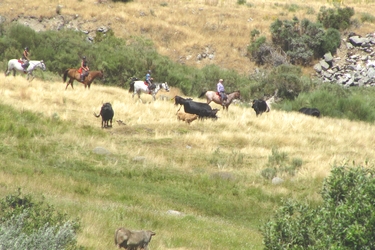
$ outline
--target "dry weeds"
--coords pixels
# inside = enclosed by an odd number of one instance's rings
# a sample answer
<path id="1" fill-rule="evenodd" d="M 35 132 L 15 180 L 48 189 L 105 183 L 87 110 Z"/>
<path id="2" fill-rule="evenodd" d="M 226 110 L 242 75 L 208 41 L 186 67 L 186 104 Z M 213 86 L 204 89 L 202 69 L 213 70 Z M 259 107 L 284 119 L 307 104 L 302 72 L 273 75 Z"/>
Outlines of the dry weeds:
<path id="1" fill-rule="evenodd" d="M 204 152 L 210 154 L 219 149 L 230 154 L 234 150 L 246 156 L 249 162 L 249 168 L 243 169 L 237 169 L 232 166 L 217 166 L 218 169 L 235 172 L 239 171 L 250 176 L 257 176 L 264 167 L 273 147 L 289 154 L 289 158 L 300 158 L 304 161 L 303 168 L 296 177 L 306 179 L 326 176 L 329 172 L 331 165 L 354 161 L 359 165 L 366 161 L 373 164 L 375 128 L 372 124 L 333 119 L 326 117 L 319 119 L 292 112 L 288 113 L 274 110 L 256 118 L 254 110 L 231 105 L 228 112 L 219 111 L 219 120 L 194 121 L 191 125 L 177 121 L 175 114 L 178 108 L 171 99 L 179 91 L 174 89 L 169 93 L 160 91 L 158 95 L 168 96 L 168 101 L 157 100 L 153 102 L 151 96 L 142 94 L 143 102 L 131 98 L 131 94 L 126 90 L 115 87 L 107 87 L 94 84 L 90 90 L 85 90 L 83 85 L 76 85 L 74 90 L 70 89 L 64 90 L 64 84 L 57 82 L 43 82 L 36 79 L 32 82 L 28 82 L 22 77 L 8 77 L 0 76 L 0 93 L 3 103 L 13 106 L 18 109 L 38 112 L 47 117 L 57 117 L 62 120 L 72 121 L 77 126 L 90 126 L 100 128 L 102 122 L 92 114 L 98 112 L 103 102 L 111 102 L 115 113 L 114 120 L 121 120 L 127 125 L 119 125 L 115 122 L 112 129 L 106 131 L 112 135 L 110 142 L 103 140 L 102 144 L 114 153 L 128 152 L 129 157 L 134 157 L 144 154 L 151 156 L 157 165 L 162 166 L 169 161 L 168 157 L 159 154 L 158 148 L 153 145 L 143 147 L 135 150 L 138 140 L 160 140 L 169 138 L 184 142 L 180 145 L 167 143 L 160 144 L 160 148 L 169 148 L 175 151 L 176 156 L 182 157 L 182 161 L 170 162 L 172 167 L 192 172 L 194 168 L 188 159 Z M 63 139 L 69 141 L 74 145 L 85 148 L 93 148 L 99 145 L 95 139 L 82 141 L 74 135 L 63 134 Z M 178 130 L 190 132 L 180 134 Z M 222 108 L 213 103 L 212 107 Z M 204 100 L 192 97 L 196 100 L 204 102 Z M 131 140 L 124 145 L 124 140 Z M 188 145 L 192 150 L 185 150 Z"/>
<path id="2" fill-rule="evenodd" d="M 242 5 L 238 5 L 237 1 L 209 0 L 194 0 L 190 1 L 172 0 L 168 1 L 156 0 L 152 1 L 146 0 L 136 0 L 126 4 L 118 2 L 114 3 L 108 0 L 84 0 L 80 1 L 70 0 L 28 0 L 20 1 L 3 0 L 0 4 L 0 14 L 11 20 L 19 15 L 51 18 L 56 15 L 56 10 L 59 5 L 62 15 L 78 15 L 81 20 L 95 20 L 95 28 L 104 25 L 112 28 L 116 36 L 126 39 L 141 35 L 153 41 L 159 53 L 167 56 L 174 61 L 200 68 L 209 64 L 216 64 L 224 68 L 237 70 L 242 73 L 252 73 L 255 66 L 246 56 L 246 49 L 250 41 L 250 31 L 257 28 L 263 34 L 269 36 L 269 25 L 277 19 L 291 19 L 294 15 L 300 19 L 307 18 L 314 21 L 321 6 L 334 7 L 331 3 L 322 0 L 314 1 L 248 1 Z M 361 13 L 368 13 L 375 8 L 375 1 L 344 1 L 344 6 L 354 7 L 356 14 L 355 18 L 359 19 Z M 375 23 L 365 23 L 358 27 L 351 28 L 357 33 L 364 35 L 374 31 Z M 197 61 L 196 56 L 201 53 L 213 53 L 215 58 Z"/>

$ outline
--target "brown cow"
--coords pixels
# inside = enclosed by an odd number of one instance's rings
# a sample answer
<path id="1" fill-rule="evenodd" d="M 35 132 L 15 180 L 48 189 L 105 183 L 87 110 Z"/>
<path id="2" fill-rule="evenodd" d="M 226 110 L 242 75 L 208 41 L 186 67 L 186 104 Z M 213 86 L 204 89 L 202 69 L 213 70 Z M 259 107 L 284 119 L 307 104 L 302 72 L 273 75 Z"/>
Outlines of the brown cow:
<path id="1" fill-rule="evenodd" d="M 179 111 L 176 115 L 177 115 L 177 119 L 180 120 L 187 122 L 189 124 L 198 118 L 198 115 L 194 114 L 191 114 Z"/>

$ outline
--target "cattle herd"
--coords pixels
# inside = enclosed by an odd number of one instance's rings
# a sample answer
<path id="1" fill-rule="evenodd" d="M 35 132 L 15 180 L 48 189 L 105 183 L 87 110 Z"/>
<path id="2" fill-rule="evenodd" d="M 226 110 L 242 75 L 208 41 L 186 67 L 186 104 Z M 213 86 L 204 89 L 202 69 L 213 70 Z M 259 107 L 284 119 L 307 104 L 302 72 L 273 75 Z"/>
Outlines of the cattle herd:
<path id="1" fill-rule="evenodd" d="M 180 107 L 176 113 L 178 120 L 184 121 L 190 125 L 190 123 L 197 119 L 201 120 L 207 118 L 218 119 L 217 115 L 218 109 L 212 109 L 209 104 L 194 101 L 190 98 L 184 98 L 176 95 L 173 99 L 175 100 L 175 106 L 180 105 Z M 102 128 L 107 128 L 112 127 L 112 121 L 114 114 L 111 104 L 107 102 L 102 105 L 101 109 L 99 114 L 93 113 L 97 117 L 102 117 Z M 259 99 L 252 102 L 252 106 L 257 116 L 262 115 L 262 113 L 271 111 L 268 105 L 264 100 Z M 299 112 L 308 115 L 316 117 L 320 117 L 320 111 L 316 108 L 310 108 L 304 107 L 299 110 Z M 183 107 L 185 112 L 178 111 Z"/>

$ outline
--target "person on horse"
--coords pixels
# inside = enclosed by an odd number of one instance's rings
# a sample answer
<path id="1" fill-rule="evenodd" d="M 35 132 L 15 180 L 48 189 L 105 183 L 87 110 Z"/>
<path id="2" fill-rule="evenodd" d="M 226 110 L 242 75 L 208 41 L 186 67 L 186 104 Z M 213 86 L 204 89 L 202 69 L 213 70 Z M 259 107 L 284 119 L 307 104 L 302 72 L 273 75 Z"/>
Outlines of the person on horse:
<path id="1" fill-rule="evenodd" d="M 27 47 L 25 47 L 22 55 L 22 63 L 23 61 L 22 66 L 23 67 L 25 74 L 27 70 L 27 69 L 29 65 L 29 59 L 30 61 L 29 56 L 30 55 L 29 48 Z"/>
<path id="2" fill-rule="evenodd" d="M 147 70 L 149 71 L 146 74 L 145 81 L 148 85 L 149 90 L 151 91 L 157 87 L 155 86 L 157 85 L 153 84 L 153 78 L 151 76 L 151 70 Z"/>
<path id="3" fill-rule="evenodd" d="M 82 83 L 87 75 L 88 77 L 89 71 L 89 69 L 88 64 L 86 58 L 86 56 L 83 56 L 82 58 L 80 70 L 79 69 L 80 73 L 80 80 Z"/>
<path id="4" fill-rule="evenodd" d="M 223 79 L 222 80 L 221 78 L 217 84 L 217 91 L 219 94 L 221 98 L 223 104 L 225 104 L 225 103 L 227 99 L 227 97 L 225 93 L 225 89 L 223 83 Z"/>

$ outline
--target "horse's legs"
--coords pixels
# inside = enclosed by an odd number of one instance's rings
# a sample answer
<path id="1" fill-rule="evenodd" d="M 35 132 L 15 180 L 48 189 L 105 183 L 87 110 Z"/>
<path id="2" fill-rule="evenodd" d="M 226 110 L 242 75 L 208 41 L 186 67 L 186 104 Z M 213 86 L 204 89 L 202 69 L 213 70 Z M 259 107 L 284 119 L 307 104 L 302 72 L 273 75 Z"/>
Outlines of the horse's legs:
<path id="1" fill-rule="evenodd" d="M 73 87 L 73 83 L 74 79 L 70 78 L 66 86 L 66 90 L 70 84 L 73 90 L 74 88 Z"/>
<path id="2" fill-rule="evenodd" d="M 13 74 L 14 78 L 16 74 L 16 70 L 14 69 L 13 69 Z"/>

